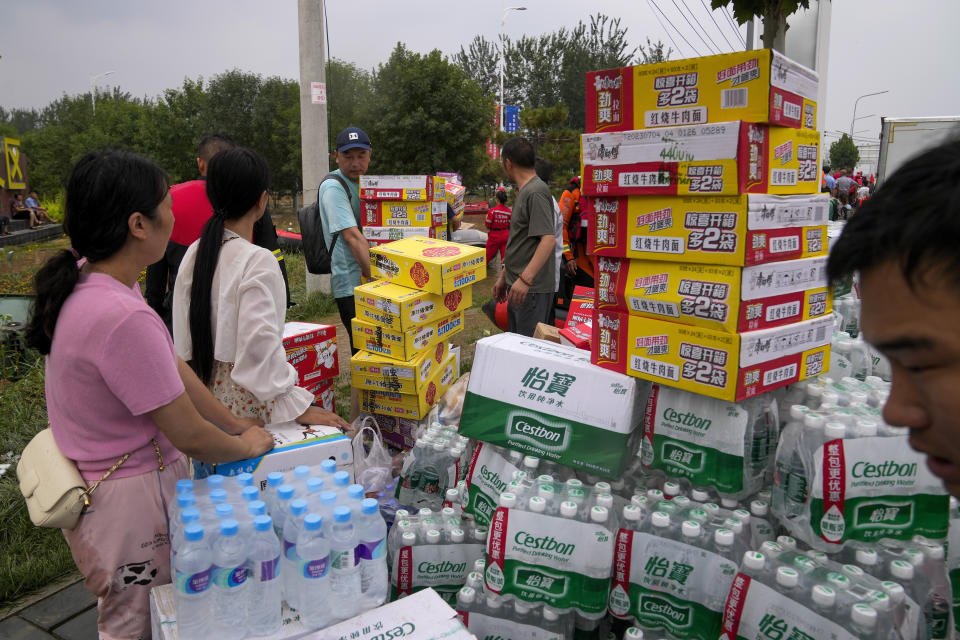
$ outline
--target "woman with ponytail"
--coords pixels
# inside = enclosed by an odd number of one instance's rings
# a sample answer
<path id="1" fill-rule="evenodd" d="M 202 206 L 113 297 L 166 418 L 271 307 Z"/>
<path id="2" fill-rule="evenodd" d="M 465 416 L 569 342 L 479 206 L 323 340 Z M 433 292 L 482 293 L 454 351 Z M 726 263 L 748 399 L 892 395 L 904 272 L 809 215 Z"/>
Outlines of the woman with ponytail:
<path id="1" fill-rule="evenodd" d="M 166 174 L 153 163 L 131 152 L 106 151 L 88 154 L 75 165 L 67 185 L 64 226 L 73 247 L 50 258 L 35 278 L 36 301 L 27 330 L 27 342 L 46 357 L 46 399 L 51 431 L 60 450 L 75 463 L 86 482 L 96 482 L 122 458 L 123 462 L 99 485 L 74 529 L 63 532 L 87 588 L 97 596 L 99 638 L 145 638 L 150 636 L 149 588 L 169 582 L 170 574 L 166 506 L 174 498 L 176 481 L 189 475 L 186 454 L 210 462 L 232 461 L 260 455 L 272 448 L 272 437 L 253 420 L 238 420 L 219 403 L 184 362 L 178 359 L 163 322 L 141 297 L 137 275 L 163 255 L 173 224 Z"/>
<path id="2" fill-rule="evenodd" d="M 251 243 L 254 223 L 264 214 L 268 196 L 269 170 L 263 158 L 250 149 L 237 147 L 217 153 L 209 162 L 205 189 L 215 213 L 206 223 L 200 239 L 189 247 L 181 264 L 174 289 L 173 314 L 173 335 L 177 350 L 221 402 L 237 416 L 262 419 L 266 424 L 296 420 L 302 424 L 332 425 L 347 429 L 349 425 L 334 413 L 312 405 L 315 398 L 310 392 L 297 386 L 298 376 L 293 366 L 287 362 L 282 340 L 286 309 L 285 285 L 277 261 L 271 252 Z"/>

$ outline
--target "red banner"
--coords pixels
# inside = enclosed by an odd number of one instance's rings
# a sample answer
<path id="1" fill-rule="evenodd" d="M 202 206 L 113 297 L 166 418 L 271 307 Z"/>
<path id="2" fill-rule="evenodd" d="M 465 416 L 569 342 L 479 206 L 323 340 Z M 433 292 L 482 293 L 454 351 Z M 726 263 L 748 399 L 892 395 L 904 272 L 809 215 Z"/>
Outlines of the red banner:
<path id="1" fill-rule="evenodd" d="M 743 573 L 738 573 L 735 578 L 732 584 L 725 604 L 723 618 L 723 636 L 727 638 L 736 638 L 738 633 L 745 600 L 750 586 L 751 578 Z"/>
<path id="2" fill-rule="evenodd" d="M 838 439 L 827 442 L 824 446 L 823 465 L 822 475 L 823 479 L 823 515 L 827 515 L 834 506 L 838 509 L 842 520 L 844 508 L 845 486 L 845 467 L 843 439 Z M 833 519 L 824 518 L 821 524 L 821 537 L 828 542 L 838 542 L 843 534 L 829 537 L 823 527 Z"/>
<path id="3" fill-rule="evenodd" d="M 398 596 L 408 595 L 412 593 L 412 547 L 406 546 L 400 549 L 398 561 Z"/>

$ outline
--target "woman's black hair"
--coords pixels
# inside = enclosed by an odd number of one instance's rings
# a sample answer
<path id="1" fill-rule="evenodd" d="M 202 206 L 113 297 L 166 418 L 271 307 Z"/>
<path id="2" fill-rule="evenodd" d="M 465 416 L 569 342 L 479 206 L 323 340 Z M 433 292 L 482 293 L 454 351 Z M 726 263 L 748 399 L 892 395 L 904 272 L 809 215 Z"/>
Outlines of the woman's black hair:
<path id="1" fill-rule="evenodd" d="M 497 201 L 501 204 L 505 204 L 507 201 L 507 195 L 505 190 L 497 190 L 495 194 Z"/>
<path id="2" fill-rule="evenodd" d="M 203 382 L 209 383 L 212 377 L 214 360 L 213 333 L 211 324 L 212 282 L 217 265 L 223 238 L 225 221 L 241 218 L 255 206 L 269 185 L 269 169 L 264 159 L 252 149 L 237 147 L 219 152 L 211 158 L 208 167 L 206 183 L 206 193 L 215 213 L 204 226 L 195 258 L 189 309 L 189 324 L 192 346 L 192 358 L 189 364 Z"/>
<path id="3" fill-rule="evenodd" d="M 26 332 L 26 343 L 44 355 L 49 354 L 56 324 L 62 306 L 79 279 L 78 256 L 82 256 L 92 263 L 108 258 L 121 249 L 128 239 L 128 220 L 133 213 L 139 212 L 150 219 L 156 219 L 158 206 L 168 194 L 168 179 L 164 170 L 149 160 L 133 152 L 117 150 L 104 150 L 86 154 L 73 168 L 66 190 L 64 230 L 71 239 L 73 249 L 60 251 L 48 260 L 33 278 L 36 298 Z"/>

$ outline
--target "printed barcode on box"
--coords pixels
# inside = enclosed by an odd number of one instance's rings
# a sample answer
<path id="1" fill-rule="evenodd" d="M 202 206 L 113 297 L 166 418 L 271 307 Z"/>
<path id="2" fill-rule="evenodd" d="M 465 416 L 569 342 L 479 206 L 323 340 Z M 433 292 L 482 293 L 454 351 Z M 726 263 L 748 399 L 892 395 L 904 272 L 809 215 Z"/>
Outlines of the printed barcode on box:
<path id="1" fill-rule="evenodd" d="M 671 364 L 635 355 L 631 357 L 631 369 L 636 372 L 664 379 L 675 381 L 679 380 L 679 367 Z"/>
<path id="2" fill-rule="evenodd" d="M 748 88 L 736 88 L 734 89 L 725 89 L 721 91 L 721 108 L 725 109 L 730 108 L 743 108 L 748 106 Z"/>
<path id="3" fill-rule="evenodd" d="M 826 325 L 821 325 L 823 326 L 818 327 L 815 340 L 819 345 L 826 339 L 826 335 L 827 327 Z"/>

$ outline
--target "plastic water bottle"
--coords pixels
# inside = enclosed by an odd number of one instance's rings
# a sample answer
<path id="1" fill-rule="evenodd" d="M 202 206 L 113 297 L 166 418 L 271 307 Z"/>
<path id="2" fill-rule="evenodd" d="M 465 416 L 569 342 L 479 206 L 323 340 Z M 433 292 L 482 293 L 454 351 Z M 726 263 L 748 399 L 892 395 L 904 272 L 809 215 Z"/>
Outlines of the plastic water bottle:
<path id="1" fill-rule="evenodd" d="M 307 488 L 306 487 L 307 480 L 310 476 L 310 468 L 305 465 L 297 465 L 293 471 L 293 479 L 289 482 L 296 488 L 296 495 L 299 497 L 303 497 L 306 493 Z"/>
<path id="2" fill-rule="evenodd" d="M 379 511 L 379 505 L 375 499 L 367 498 L 361 502 L 361 517 L 359 525 L 359 543 L 357 547 L 357 554 L 359 558 L 361 578 L 361 589 L 367 609 L 379 606 L 387 600 L 389 575 L 387 567 L 386 540 L 387 531 L 386 524 Z"/>
<path id="3" fill-rule="evenodd" d="M 331 552 L 331 590 L 340 605 L 334 615 L 339 619 L 346 619 L 355 615 L 359 607 L 359 602 L 362 591 L 361 575 L 356 552 L 358 537 L 349 507 L 341 505 L 334 508 L 334 521 L 331 528 L 330 542 Z"/>
<path id="4" fill-rule="evenodd" d="M 273 530 L 272 519 L 266 515 L 257 515 L 253 521 L 253 534 L 250 540 L 248 555 L 248 572 L 249 594 L 247 618 L 248 631 L 251 635 L 258 636 L 270 635 L 278 631 L 281 624 L 281 608 L 282 590 L 280 571 L 281 544 Z"/>
<path id="5" fill-rule="evenodd" d="M 170 550 L 171 554 L 170 563 L 170 567 L 175 567 L 175 558 L 177 553 L 184 542 L 184 531 L 186 526 L 192 523 L 200 523 L 201 515 L 199 509 L 191 506 L 184 509 L 180 512 L 178 518 L 173 520 L 171 524 L 171 531 Z M 172 526 L 179 522 L 176 527 Z"/>
<path id="6" fill-rule="evenodd" d="M 184 529 L 184 544 L 177 554 L 175 566 L 175 604 L 179 638 L 189 639 L 206 637 L 209 626 L 209 614 L 210 610 L 209 599 L 211 582 L 212 562 L 211 550 L 204 539 L 204 528 L 196 523 L 190 523 Z"/>
<path id="7" fill-rule="evenodd" d="M 289 502 L 293 499 L 295 492 L 295 488 L 289 484 L 283 484 L 278 488 L 276 499 L 272 507 L 271 514 L 274 520 L 275 531 L 279 537 L 282 537 L 282 532 L 286 517 L 289 512 Z"/>
<path id="8" fill-rule="evenodd" d="M 331 480 L 336 471 L 336 464 L 335 460 L 329 459 L 325 459 L 320 465 L 321 472 L 323 476 L 328 476 Z"/>
<path id="9" fill-rule="evenodd" d="M 300 559 L 297 576 L 301 601 L 306 605 L 301 614 L 301 619 L 306 626 L 312 629 L 322 629 L 332 622 L 330 600 L 330 575 L 329 571 L 330 553 L 330 545 L 322 530 L 322 517 L 316 514 L 310 514 L 304 519 L 303 528 L 297 541 L 297 547 Z"/>
<path id="10" fill-rule="evenodd" d="M 289 510 L 284 522 L 282 535 L 283 553 L 282 571 L 281 569 L 284 598 L 289 606 L 293 609 L 300 609 L 296 581 L 296 574 L 299 561 L 296 544 L 302 527 L 302 523 L 307 511 L 307 501 L 301 498 L 289 502 Z"/>
<path id="11" fill-rule="evenodd" d="M 238 535 L 239 525 L 235 519 L 225 519 L 220 522 L 219 536 L 213 546 L 213 620 L 216 638 L 222 638 L 226 640 L 243 637 L 246 632 L 246 623 L 245 614 L 248 608 L 247 557 L 247 545 L 245 540 Z"/>
<path id="12" fill-rule="evenodd" d="M 333 474 L 333 490 L 338 496 L 338 498 L 346 496 L 347 487 L 350 485 L 350 480 L 349 473 L 345 471 L 339 471 Z"/>
<path id="13" fill-rule="evenodd" d="M 242 500 L 243 490 L 248 487 L 255 489 L 254 484 L 254 476 L 250 473 L 245 472 L 229 479 L 225 484 L 225 489 L 227 489 L 230 501 L 235 502 Z"/>
<path id="14" fill-rule="evenodd" d="M 284 484 L 284 476 L 282 472 L 271 472 L 267 475 L 266 488 L 263 498 L 266 504 L 269 513 L 274 513 L 275 509 L 274 505 L 277 497 L 277 492 L 280 486 Z"/>
<path id="15" fill-rule="evenodd" d="M 363 485 L 357 484 L 352 484 L 347 487 L 345 496 L 341 501 L 344 505 L 351 507 L 354 513 L 358 513 L 361 507 L 361 503 L 365 498 L 365 493 Z"/>
<path id="16" fill-rule="evenodd" d="M 305 487 L 306 491 L 306 498 L 310 504 L 314 504 L 319 500 L 319 496 L 325 489 L 325 484 L 323 479 L 319 477 L 308 477 Z"/>

